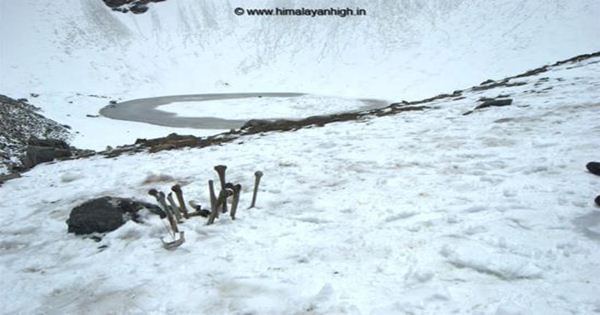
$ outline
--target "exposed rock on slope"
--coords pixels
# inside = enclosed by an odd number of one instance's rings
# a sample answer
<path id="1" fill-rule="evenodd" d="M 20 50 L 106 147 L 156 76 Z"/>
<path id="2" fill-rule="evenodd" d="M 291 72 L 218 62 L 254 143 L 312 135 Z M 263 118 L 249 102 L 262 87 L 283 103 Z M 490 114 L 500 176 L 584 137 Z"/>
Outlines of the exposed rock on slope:
<path id="1" fill-rule="evenodd" d="M 78 234 L 102 233 L 112 231 L 118 228 L 130 219 L 136 221 L 140 221 L 137 212 L 143 208 L 147 208 L 154 212 L 161 211 L 158 207 L 148 203 L 140 202 L 125 198 L 110 197 L 106 196 L 88 201 L 74 208 L 71 212 L 67 221 L 68 227 L 68 232 Z"/>
<path id="2" fill-rule="evenodd" d="M 26 165 L 23 162 L 27 151 L 31 151 L 30 158 L 34 158 L 33 153 L 33 149 L 29 150 L 27 146 L 41 148 L 51 148 L 61 144 L 67 151 L 69 148 L 65 141 L 69 139 L 69 134 L 68 127 L 60 124 L 37 113 L 38 108 L 28 103 L 0 95 L 0 174 L 10 173 L 10 172 L 24 168 L 28 168 L 38 163 Z"/>
<path id="3" fill-rule="evenodd" d="M 115 11 L 118 11 L 124 13 L 131 12 L 135 14 L 139 14 L 144 13 L 148 10 L 147 4 L 151 2 L 161 2 L 166 0 L 103 0 L 104 3 Z"/>
<path id="4" fill-rule="evenodd" d="M 540 78 L 534 82 L 527 82 L 528 79 L 566 64 L 572 64 L 575 68 L 579 62 L 600 57 L 600 51 L 589 54 L 584 54 L 527 71 L 523 73 L 500 80 L 487 80 L 479 85 L 470 88 L 415 101 L 402 101 L 393 103 L 385 107 L 367 110 L 309 117 L 298 120 L 279 119 L 275 120 L 250 120 L 240 128 L 216 135 L 205 137 L 197 137 L 190 135 L 183 135 L 172 134 L 166 137 L 151 139 L 138 139 L 135 144 L 122 146 L 115 149 L 99 153 L 108 157 L 115 157 L 124 153 L 149 152 L 155 152 L 186 147 L 194 147 L 199 148 L 227 143 L 238 139 L 243 136 L 268 132 L 277 132 L 292 131 L 313 126 L 320 127 L 331 123 L 355 120 L 361 120 L 376 116 L 378 117 L 393 115 L 409 111 L 419 111 L 431 109 L 434 101 L 454 101 L 464 99 L 467 93 L 481 93 L 495 89 L 525 86 L 531 83 L 535 88 L 542 82 L 546 82 L 549 78 Z M 468 115 L 474 111 L 490 107 L 507 106 L 512 104 L 513 100 L 507 95 L 500 94 L 492 98 L 479 98 L 480 103 L 474 109 L 463 114 Z"/>

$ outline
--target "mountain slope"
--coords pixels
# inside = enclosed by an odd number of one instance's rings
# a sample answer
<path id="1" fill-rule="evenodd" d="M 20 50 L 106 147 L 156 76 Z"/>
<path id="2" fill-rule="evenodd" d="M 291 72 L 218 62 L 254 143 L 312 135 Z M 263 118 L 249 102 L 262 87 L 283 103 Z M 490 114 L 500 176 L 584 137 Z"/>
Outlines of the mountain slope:
<path id="1" fill-rule="evenodd" d="M 0 189 L 0 272 L 0 313 L 78 313 L 277 314 L 438 314 L 442 313 L 539 314 L 592 313 L 598 311 L 600 216 L 592 204 L 600 183 L 600 178 L 584 171 L 586 162 L 598 158 L 600 79 L 600 57 L 562 64 L 537 75 L 518 78 L 518 85 L 464 91 L 462 97 L 439 99 L 425 103 L 430 109 L 348 122 L 341 122 L 284 133 L 258 133 L 215 148 L 175 150 L 149 154 L 124 155 L 114 159 L 96 157 L 39 166 Z M 207 204 L 206 180 L 216 180 L 212 165 L 227 164 L 228 179 L 244 186 L 237 220 L 222 216 L 215 225 L 208 226 L 197 216 L 180 225 L 188 241 L 174 252 L 163 250 L 159 238 L 167 233 L 157 217 L 148 216 L 144 224 L 129 223 L 105 236 L 100 243 L 66 234 L 68 210 L 88 199 L 104 195 L 131 196 L 149 201 L 148 188 L 168 189 L 175 181 L 182 183 L 186 198 Z M 251 198 L 252 173 L 258 169 L 264 172 L 257 209 L 245 210 Z M 480 99 L 500 96 L 514 100 L 510 106 L 481 108 L 468 115 L 462 115 L 481 104 Z M 148 178 L 168 178 L 164 181 L 147 183 Z"/>
<path id="2" fill-rule="evenodd" d="M 277 1 L 229 2 L 202 0 L 178 0 L 152 4 L 152 9 L 142 15 L 124 14 L 112 11 L 100 1 L 19 1 L 1 0 L 0 5 L 0 38 L 4 44 L 0 48 L 0 92 L 16 95 L 37 91 L 41 93 L 76 92 L 132 97 L 209 92 L 279 91 L 308 92 L 340 96 L 413 99 L 478 83 L 489 77 L 502 77 L 541 64 L 600 49 L 600 31 L 596 19 L 600 12 L 600 3 L 593 0 L 572 1 L 540 0 L 521 2 L 506 0 L 480 1 L 386 1 L 367 3 L 359 1 L 331 1 L 324 7 L 321 1 Z M 245 8 L 364 8 L 368 16 L 330 17 L 237 16 L 233 13 L 235 7 Z"/>

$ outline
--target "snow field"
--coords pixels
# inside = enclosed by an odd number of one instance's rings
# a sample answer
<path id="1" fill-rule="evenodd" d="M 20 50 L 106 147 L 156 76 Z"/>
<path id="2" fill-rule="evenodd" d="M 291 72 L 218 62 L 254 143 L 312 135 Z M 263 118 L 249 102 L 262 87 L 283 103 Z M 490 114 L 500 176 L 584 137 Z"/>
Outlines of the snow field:
<path id="1" fill-rule="evenodd" d="M 434 314 L 445 313 L 478 314 L 556 314 L 597 312 L 600 308 L 598 275 L 600 271 L 600 244 L 595 236 L 599 228 L 593 201 L 600 188 L 600 179 L 584 171 L 586 162 L 597 159 L 600 65 L 597 58 L 584 61 L 580 66 L 566 65 L 534 77 L 521 78 L 527 85 L 464 93 L 464 99 L 429 102 L 431 109 L 355 122 L 336 123 L 292 132 L 252 135 L 222 146 L 123 156 L 114 159 L 94 158 L 43 165 L 4 185 L 0 191 L 1 272 L 0 291 L 2 313 L 145 313 L 324 314 Z M 146 190 L 154 187 L 167 190 L 173 181 L 143 183 L 154 174 L 170 175 L 183 185 L 184 197 L 207 204 L 206 180 L 217 179 L 212 167 L 218 164 L 228 165 L 227 178 L 244 186 L 237 221 L 222 218 L 212 227 L 196 217 L 182 224 L 188 242 L 174 252 L 163 250 L 159 238 L 167 235 L 163 223 L 149 215 L 145 224 L 128 223 L 98 243 L 66 234 L 66 220 L 70 209 L 88 198 L 111 195 L 152 200 Z M 509 93 L 514 105 L 481 109 L 466 117 L 461 114 L 475 107 L 480 97 L 493 97 Z M 254 170 L 264 171 L 257 208 L 249 211 Z"/>

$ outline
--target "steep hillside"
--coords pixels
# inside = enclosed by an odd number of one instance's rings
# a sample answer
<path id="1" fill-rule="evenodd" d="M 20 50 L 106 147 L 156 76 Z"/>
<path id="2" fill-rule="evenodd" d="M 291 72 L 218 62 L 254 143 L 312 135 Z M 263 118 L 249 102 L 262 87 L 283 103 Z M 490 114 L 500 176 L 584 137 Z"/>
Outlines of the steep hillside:
<path id="1" fill-rule="evenodd" d="M 0 175 L 7 173 L 17 168 L 22 166 L 22 159 L 25 154 L 25 150 L 28 143 L 32 138 L 43 139 L 68 140 L 70 136 L 67 126 L 62 125 L 43 116 L 38 113 L 38 108 L 24 101 L 12 99 L 0 94 Z"/>
<path id="2" fill-rule="evenodd" d="M 245 1 L 176 0 L 152 4 L 152 10 L 139 15 L 114 12 L 101 1 L 73 1 L 1 0 L 0 6 L 0 53 L 0 91 L 14 96 L 35 91 L 42 94 L 56 92 L 98 94 L 130 98 L 184 93 L 265 91 L 308 92 L 339 96 L 414 99 L 478 83 L 489 77 L 503 77 L 531 67 L 576 55 L 600 50 L 600 30 L 596 20 L 600 13 L 600 2 L 593 0 L 570 1 L 552 0 L 513 1 L 509 0 L 471 1 L 442 0 L 432 1 L 328 1 L 326 6 L 322 1 Z M 367 11 L 367 16 L 332 16 L 312 17 L 235 15 L 236 6 L 244 9 L 263 8 L 361 8 Z"/>

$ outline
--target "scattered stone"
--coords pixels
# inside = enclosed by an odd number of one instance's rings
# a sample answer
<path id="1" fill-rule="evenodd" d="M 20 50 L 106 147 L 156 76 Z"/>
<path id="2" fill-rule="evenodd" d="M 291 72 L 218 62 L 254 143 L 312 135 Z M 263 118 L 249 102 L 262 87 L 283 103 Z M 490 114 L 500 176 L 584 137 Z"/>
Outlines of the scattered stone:
<path id="1" fill-rule="evenodd" d="M 31 143 L 32 139 L 55 139 L 65 144 L 64 140 L 68 139 L 70 135 L 66 127 L 41 115 L 37 111 L 40 109 L 33 105 L 0 95 L 0 163 L 9 173 L 20 172 L 26 169 L 23 164 L 27 151 L 28 145 L 39 145 L 41 140 L 35 143 Z"/>
<path id="2" fill-rule="evenodd" d="M 136 14 L 141 14 L 146 12 L 147 10 L 148 12 L 148 7 L 146 4 L 138 3 L 133 4 L 135 5 L 130 6 L 129 10 L 133 13 Z"/>
<path id="3" fill-rule="evenodd" d="M 63 140 L 57 139 L 40 139 L 33 137 L 28 140 L 28 145 L 33 146 L 46 147 L 50 147 L 60 149 L 69 150 L 70 146 Z"/>
<path id="4" fill-rule="evenodd" d="M 511 105 L 513 100 L 511 99 L 494 99 L 492 100 L 487 100 L 482 103 L 483 104 L 478 105 L 475 109 L 480 109 L 488 107 L 497 106 L 506 106 Z"/>
<path id="5" fill-rule="evenodd" d="M 586 167 L 590 173 L 600 176 L 600 162 L 589 162 L 586 166 Z"/>
<path id="6" fill-rule="evenodd" d="M 111 100 L 110 99 L 109 104 L 113 105 L 117 104 L 117 101 L 115 100 Z"/>
<path id="7" fill-rule="evenodd" d="M 600 195 L 599 195 L 595 198 L 595 202 L 597 206 L 600 206 Z"/>
<path id="8" fill-rule="evenodd" d="M 159 207 L 148 203 L 136 201 L 126 198 L 121 198 L 107 196 L 87 201 L 71 210 L 69 218 L 66 222 L 68 225 L 68 232 L 77 234 L 77 235 L 97 233 L 105 233 L 115 230 L 124 224 L 130 219 L 140 223 L 139 219 L 138 211 L 145 208 L 154 213 L 162 213 Z"/>
<path id="9" fill-rule="evenodd" d="M 25 169 L 29 169 L 39 164 L 52 161 L 56 159 L 61 158 L 70 157 L 72 154 L 70 150 L 61 149 L 50 147 L 28 146 L 26 150 L 26 155 L 23 161 L 23 166 Z"/>
<path id="10" fill-rule="evenodd" d="M 86 117 L 91 118 L 97 118 L 100 116 L 98 115 L 86 114 Z"/>
<path id="11" fill-rule="evenodd" d="M 519 86 L 527 84 L 527 82 L 521 81 L 514 82 L 510 82 L 510 77 L 499 82 L 493 81 L 493 83 L 477 86 L 471 88 L 472 91 L 480 91 L 487 90 L 499 87 L 510 87 Z"/>
<path id="12" fill-rule="evenodd" d="M 112 8 L 113 11 L 121 12 L 122 13 L 126 13 L 130 11 L 126 8 L 116 7 L 117 8 Z"/>
<path id="13" fill-rule="evenodd" d="M 477 106 L 472 110 L 463 113 L 463 116 L 469 115 L 473 113 L 476 110 L 494 106 L 507 106 L 512 104 L 512 99 L 495 99 L 485 98 L 481 98 L 478 100 L 483 102 L 483 103 Z"/>
<path id="14" fill-rule="evenodd" d="M 148 3 L 155 2 L 161 2 L 166 0 L 103 0 L 104 3 L 114 11 L 124 13 L 131 12 L 135 14 L 140 14 L 145 13 L 148 9 Z"/>
<path id="15" fill-rule="evenodd" d="M 530 76 L 536 75 L 544 72 L 548 71 L 548 67 L 547 65 L 542 67 L 527 71 L 527 72 L 515 76 L 516 78 Z"/>
<path id="16" fill-rule="evenodd" d="M 0 185 L 1 185 L 5 182 L 9 180 L 19 178 L 21 177 L 20 173 L 10 173 L 12 174 L 0 175 Z"/>
<path id="17" fill-rule="evenodd" d="M 43 139 L 31 138 L 28 142 L 25 156 L 22 161 L 22 165 L 24 169 L 29 169 L 41 163 L 52 161 L 56 159 L 70 157 L 72 154 L 71 149 L 65 141 L 56 139 Z"/>
<path id="18" fill-rule="evenodd" d="M 129 0 L 103 0 L 106 5 L 110 7 L 119 7 L 121 6 L 129 3 L 133 1 Z"/>
<path id="19" fill-rule="evenodd" d="M 30 96 L 34 98 L 40 97 L 39 96 L 39 94 L 35 93 L 30 93 Z"/>

